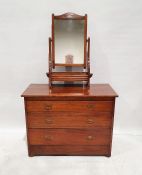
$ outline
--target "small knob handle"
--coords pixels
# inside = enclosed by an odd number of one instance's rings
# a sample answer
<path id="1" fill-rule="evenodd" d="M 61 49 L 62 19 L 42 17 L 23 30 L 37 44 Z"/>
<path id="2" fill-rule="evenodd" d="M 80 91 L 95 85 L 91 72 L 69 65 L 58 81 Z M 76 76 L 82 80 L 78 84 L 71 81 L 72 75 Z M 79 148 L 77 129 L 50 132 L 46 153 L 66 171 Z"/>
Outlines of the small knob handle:
<path id="1" fill-rule="evenodd" d="M 53 122 L 51 118 L 46 118 L 45 121 L 48 125 L 49 124 L 53 123 Z"/>
<path id="2" fill-rule="evenodd" d="M 94 122 L 94 120 L 92 119 L 88 119 L 87 122 L 89 124 L 93 124 Z"/>
<path id="3" fill-rule="evenodd" d="M 51 110 L 52 109 L 52 105 L 46 105 L 45 108 L 45 110 Z"/>
<path id="4" fill-rule="evenodd" d="M 93 140 L 93 136 L 89 135 L 88 137 L 87 135 L 87 140 Z"/>
<path id="5" fill-rule="evenodd" d="M 91 109 L 95 106 L 93 104 L 89 104 L 86 106 L 90 109 Z"/>
<path id="6" fill-rule="evenodd" d="M 52 140 L 52 137 L 48 135 L 47 136 L 46 134 L 44 138 L 49 141 Z"/>

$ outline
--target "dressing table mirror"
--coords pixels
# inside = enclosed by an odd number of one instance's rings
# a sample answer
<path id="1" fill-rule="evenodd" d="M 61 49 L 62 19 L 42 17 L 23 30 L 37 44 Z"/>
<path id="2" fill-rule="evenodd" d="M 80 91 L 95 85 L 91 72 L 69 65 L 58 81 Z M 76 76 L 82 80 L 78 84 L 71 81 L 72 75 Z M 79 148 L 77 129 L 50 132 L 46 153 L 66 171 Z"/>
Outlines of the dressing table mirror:
<path id="1" fill-rule="evenodd" d="M 59 16 L 52 15 L 52 38 L 49 38 L 49 71 L 47 75 L 49 78 L 49 84 L 30 84 L 27 89 L 23 92 L 22 97 L 24 97 L 26 126 L 27 132 L 27 143 L 29 156 L 43 156 L 47 155 L 49 156 L 53 155 L 85 156 L 111 156 L 112 141 L 115 104 L 115 100 L 118 96 L 109 84 L 90 84 L 90 79 L 92 75 L 90 72 L 90 40 L 87 36 L 87 15 L 82 16 L 71 13 L 67 13 Z"/>
<path id="2" fill-rule="evenodd" d="M 66 83 L 70 82 L 73 83 L 77 82 L 81 82 L 84 84 L 89 85 L 92 74 L 90 74 L 90 38 L 87 38 L 87 15 L 83 16 L 78 15 L 73 13 L 65 13 L 65 14 L 57 16 L 56 17 L 53 13 L 52 16 L 52 38 L 49 38 L 49 73 L 48 71 L 47 75 L 49 78 L 49 82 L 50 88 L 54 81 L 55 82 L 62 82 Z M 58 68 L 60 67 L 61 69 Z"/>

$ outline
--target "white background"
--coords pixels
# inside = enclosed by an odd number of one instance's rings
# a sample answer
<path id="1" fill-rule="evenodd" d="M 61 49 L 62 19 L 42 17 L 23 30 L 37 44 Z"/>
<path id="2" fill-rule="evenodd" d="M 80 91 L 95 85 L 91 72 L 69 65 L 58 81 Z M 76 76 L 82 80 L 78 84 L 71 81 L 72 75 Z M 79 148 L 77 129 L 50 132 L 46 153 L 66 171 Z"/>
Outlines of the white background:
<path id="1" fill-rule="evenodd" d="M 80 1 L 74 0 L 54 0 L 50 1 L 46 0 L 0 0 L 0 129 L 25 129 L 23 98 L 20 97 L 21 94 L 30 83 L 48 83 L 48 80 L 45 74 L 48 70 L 48 37 L 51 36 L 51 14 L 53 13 L 57 15 L 67 12 L 73 12 L 83 15 L 87 12 L 88 16 L 88 35 L 91 39 L 91 71 L 94 75 L 90 83 L 109 83 L 116 91 L 120 95 L 116 102 L 115 125 L 114 129 L 116 132 L 129 133 L 142 133 L 142 76 L 142 0 L 136 0 L 84 0 Z"/>

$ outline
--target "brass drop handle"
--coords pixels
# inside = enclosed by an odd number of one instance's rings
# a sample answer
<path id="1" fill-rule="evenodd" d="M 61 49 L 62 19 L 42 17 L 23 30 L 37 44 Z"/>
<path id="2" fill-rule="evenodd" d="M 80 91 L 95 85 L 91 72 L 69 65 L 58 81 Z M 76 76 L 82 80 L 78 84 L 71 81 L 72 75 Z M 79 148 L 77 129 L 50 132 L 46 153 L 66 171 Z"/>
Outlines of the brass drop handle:
<path id="1" fill-rule="evenodd" d="M 45 107 L 45 111 L 46 109 L 47 111 L 52 109 L 52 105 L 46 105 Z"/>
<path id="2" fill-rule="evenodd" d="M 87 140 L 93 140 L 93 136 L 89 135 L 88 137 L 87 135 Z"/>
<path id="3" fill-rule="evenodd" d="M 45 122 L 48 124 L 54 123 L 53 122 L 51 118 L 50 118 L 45 118 Z"/>
<path id="4" fill-rule="evenodd" d="M 94 120 L 92 119 L 88 119 L 87 122 L 89 124 L 93 124 L 94 122 Z"/>
<path id="5" fill-rule="evenodd" d="M 45 135 L 44 138 L 49 141 L 53 140 L 52 139 L 52 137 L 48 135 Z"/>

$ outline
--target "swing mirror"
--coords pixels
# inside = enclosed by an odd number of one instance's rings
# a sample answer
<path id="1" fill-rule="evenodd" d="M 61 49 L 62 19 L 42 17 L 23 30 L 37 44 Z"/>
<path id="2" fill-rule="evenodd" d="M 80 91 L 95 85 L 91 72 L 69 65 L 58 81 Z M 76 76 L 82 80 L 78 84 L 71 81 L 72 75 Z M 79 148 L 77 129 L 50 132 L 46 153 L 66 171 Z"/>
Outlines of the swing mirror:
<path id="1" fill-rule="evenodd" d="M 86 28 L 85 17 L 72 15 L 65 14 L 64 16 L 52 16 L 52 35 L 53 41 L 52 45 L 54 64 L 56 66 L 65 66 L 70 65 L 77 66 L 81 66 L 85 65 L 86 56 L 87 55 L 83 53 L 86 53 L 86 32 L 87 34 Z"/>

